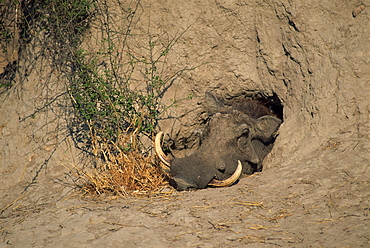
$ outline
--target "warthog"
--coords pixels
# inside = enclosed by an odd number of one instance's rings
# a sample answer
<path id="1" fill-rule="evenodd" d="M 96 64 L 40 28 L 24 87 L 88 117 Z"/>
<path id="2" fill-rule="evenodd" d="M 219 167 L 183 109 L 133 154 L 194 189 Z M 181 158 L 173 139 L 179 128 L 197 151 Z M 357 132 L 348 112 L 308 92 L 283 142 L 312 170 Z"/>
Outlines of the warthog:
<path id="1" fill-rule="evenodd" d="M 276 135 L 276 132 L 282 121 L 273 115 L 272 111 L 259 102 L 254 100 L 232 101 L 227 105 L 207 91 L 206 95 L 207 111 L 209 115 L 205 129 L 202 133 L 200 148 L 190 155 L 183 158 L 177 158 L 171 159 L 165 155 L 161 148 L 160 144 L 163 133 L 159 132 L 156 137 L 155 144 L 155 149 L 158 156 L 167 167 L 170 174 L 179 190 L 184 190 L 196 188 L 204 188 L 208 186 L 229 186 L 239 179 L 241 173 L 251 174 L 262 169 L 262 160 L 270 151 Z"/>

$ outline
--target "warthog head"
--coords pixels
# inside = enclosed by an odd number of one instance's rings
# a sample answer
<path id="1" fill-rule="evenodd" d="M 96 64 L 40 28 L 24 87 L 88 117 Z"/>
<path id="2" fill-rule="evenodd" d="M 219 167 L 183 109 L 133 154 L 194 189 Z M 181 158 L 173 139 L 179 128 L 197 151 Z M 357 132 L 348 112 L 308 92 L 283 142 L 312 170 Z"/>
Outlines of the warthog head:
<path id="1" fill-rule="evenodd" d="M 208 186 L 227 186 L 232 184 L 240 177 L 241 173 L 251 174 L 262 169 L 262 161 L 271 149 L 277 130 L 282 121 L 274 116 L 270 110 L 257 101 L 247 100 L 230 103 L 230 105 L 226 105 L 212 94 L 207 92 L 206 97 L 207 108 L 209 116 L 206 127 L 201 136 L 201 144 L 198 150 L 186 157 L 170 159 L 163 153 L 160 144 L 163 133 L 161 132 L 156 136 L 155 147 L 156 153 L 167 167 L 179 190 L 185 190 L 195 188 L 204 188 Z"/>

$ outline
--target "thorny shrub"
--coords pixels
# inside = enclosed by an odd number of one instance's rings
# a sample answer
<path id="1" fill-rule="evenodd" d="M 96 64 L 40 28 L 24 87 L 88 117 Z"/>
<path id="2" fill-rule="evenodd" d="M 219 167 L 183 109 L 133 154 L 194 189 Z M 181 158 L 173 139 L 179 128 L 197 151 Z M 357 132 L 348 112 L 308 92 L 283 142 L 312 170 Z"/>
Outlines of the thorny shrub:
<path id="1" fill-rule="evenodd" d="M 102 194 L 127 195 L 156 192 L 167 183 L 166 178 L 155 165 L 155 159 L 141 141 L 143 137 L 154 139 L 156 125 L 161 113 L 183 99 L 175 100 L 168 106 L 161 106 L 161 99 L 165 90 L 186 71 L 191 69 L 186 68 L 171 74 L 165 70 L 168 55 L 183 33 L 171 38 L 164 34 L 156 37 L 146 33 L 147 47 L 134 47 L 136 37 L 132 32 L 143 13 L 139 0 L 128 3 L 122 0 L 35 0 L 31 1 L 19 0 L 16 5 L 22 15 L 18 24 L 22 44 L 26 44 L 35 39 L 39 39 L 40 53 L 51 61 L 54 68 L 65 76 L 67 82 L 65 95 L 69 98 L 74 110 L 74 115 L 69 124 L 76 146 L 86 151 L 101 161 L 90 167 L 88 172 L 74 167 L 76 174 L 82 181 L 84 192 Z M 0 38 L 4 41 L 10 38 L 9 33 L 5 32 Z M 90 46 L 85 43 L 95 43 L 97 46 Z"/>

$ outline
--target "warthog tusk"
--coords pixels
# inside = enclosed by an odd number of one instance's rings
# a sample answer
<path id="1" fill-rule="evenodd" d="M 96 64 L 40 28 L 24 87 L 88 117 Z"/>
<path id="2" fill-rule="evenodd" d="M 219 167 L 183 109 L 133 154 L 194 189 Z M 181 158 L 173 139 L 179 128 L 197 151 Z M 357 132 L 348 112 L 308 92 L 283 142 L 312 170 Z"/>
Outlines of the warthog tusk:
<path id="1" fill-rule="evenodd" d="M 242 172 L 242 165 L 240 161 L 241 160 L 238 160 L 238 164 L 237 168 L 232 176 L 224 180 L 211 179 L 213 180 L 207 185 L 209 186 L 218 187 L 222 187 L 229 186 L 235 183 L 239 178 Z"/>
<path id="2" fill-rule="evenodd" d="M 159 132 L 156 136 L 154 145 L 155 151 L 157 155 L 164 164 L 168 167 L 170 167 L 170 161 L 171 161 L 169 157 L 165 155 L 161 147 L 161 141 L 163 134 L 163 132 Z"/>

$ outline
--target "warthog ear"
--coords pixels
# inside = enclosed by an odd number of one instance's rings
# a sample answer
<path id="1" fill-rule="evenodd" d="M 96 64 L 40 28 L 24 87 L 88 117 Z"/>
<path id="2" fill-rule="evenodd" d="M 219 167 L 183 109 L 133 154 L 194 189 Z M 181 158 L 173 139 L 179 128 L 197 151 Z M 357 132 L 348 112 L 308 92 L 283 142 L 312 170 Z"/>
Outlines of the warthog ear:
<path id="1" fill-rule="evenodd" d="M 208 108 L 208 111 L 212 114 L 214 114 L 220 111 L 224 108 L 224 106 L 223 102 L 216 98 L 212 93 L 208 92 L 205 93 L 205 98 L 206 104 Z"/>
<path id="2" fill-rule="evenodd" d="M 282 122 L 281 120 L 275 117 L 268 115 L 264 116 L 263 116 L 257 119 L 257 137 L 261 139 L 262 141 L 266 142 L 270 141 L 273 137 L 275 132 L 277 131 L 279 127 Z"/>

